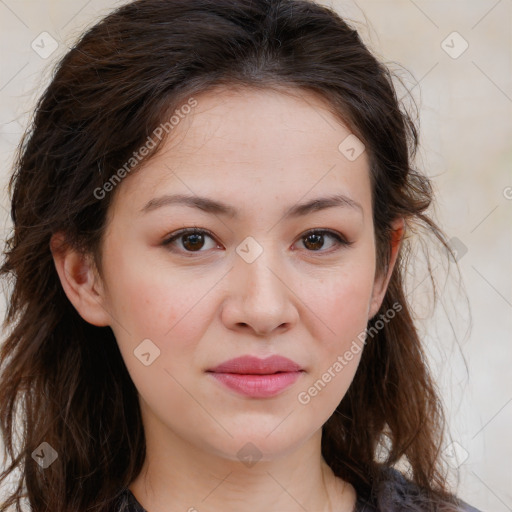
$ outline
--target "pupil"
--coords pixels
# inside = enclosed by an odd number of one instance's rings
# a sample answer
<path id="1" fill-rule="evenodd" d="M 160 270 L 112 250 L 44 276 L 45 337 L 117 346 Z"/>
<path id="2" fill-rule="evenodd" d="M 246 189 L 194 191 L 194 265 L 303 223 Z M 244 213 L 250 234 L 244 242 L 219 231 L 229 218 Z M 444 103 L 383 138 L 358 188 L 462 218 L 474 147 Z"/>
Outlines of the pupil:
<path id="1" fill-rule="evenodd" d="M 204 244 L 203 235 L 199 234 L 189 234 L 184 236 L 184 242 L 183 244 L 186 249 L 194 250 L 195 249 L 201 249 L 203 242 Z M 189 240 L 192 239 L 192 243 L 187 243 L 187 240 Z"/>
<path id="2" fill-rule="evenodd" d="M 323 244 L 323 236 L 318 234 L 311 234 L 306 237 L 306 240 L 310 240 L 312 239 L 314 240 L 312 244 L 307 243 L 306 241 L 305 246 L 313 250 L 317 250 L 320 249 Z M 311 245 L 315 246 L 317 247 L 311 247 Z"/>

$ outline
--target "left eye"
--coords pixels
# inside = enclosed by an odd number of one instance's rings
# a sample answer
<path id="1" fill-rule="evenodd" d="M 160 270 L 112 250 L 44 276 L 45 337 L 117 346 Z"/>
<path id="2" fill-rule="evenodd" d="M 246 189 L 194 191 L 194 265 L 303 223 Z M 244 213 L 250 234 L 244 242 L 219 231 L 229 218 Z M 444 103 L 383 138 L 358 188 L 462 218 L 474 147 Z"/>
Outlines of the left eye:
<path id="1" fill-rule="evenodd" d="M 300 240 L 306 240 L 307 242 L 303 244 L 311 251 L 319 251 L 320 247 L 318 246 L 323 246 L 326 236 L 331 238 L 335 240 L 334 246 L 348 246 L 352 244 L 342 237 L 342 236 L 335 232 L 328 230 L 313 230 L 301 236 Z"/>
<path id="2" fill-rule="evenodd" d="M 212 241 L 211 245 L 208 249 L 213 248 L 217 245 L 213 237 L 208 231 L 200 229 L 185 229 L 173 234 L 161 244 L 167 246 L 173 245 L 176 241 L 180 240 L 182 244 L 181 250 L 188 253 L 199 252 L 206 252 L 201 250 L 205 245 L 205 241 L 208 237 Z M 329 237 L 334 240 L 333 246 L 349 246 L 353 242 L 349 242 L 336 232 L 328 230 L 312 230 L 303 235 L 298 239 L 304 241 L 304 245 L 308 250 L 308 252 L 327 252 L 325 251 L 320 251 L 325 242 L 325 238 Z"/>

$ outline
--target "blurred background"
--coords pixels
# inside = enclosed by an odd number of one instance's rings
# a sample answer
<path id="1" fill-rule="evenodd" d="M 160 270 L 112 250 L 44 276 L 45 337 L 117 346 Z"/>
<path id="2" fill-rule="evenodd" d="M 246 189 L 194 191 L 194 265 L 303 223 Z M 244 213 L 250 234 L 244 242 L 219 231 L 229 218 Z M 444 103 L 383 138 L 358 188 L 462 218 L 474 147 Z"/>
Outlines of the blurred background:
<path id="1" fill-rule="evenodd" d="M 428 291 L 428 274 L 420 253 L 414 257 L 415 271 L 408 280 L 410 300 L 418 304 L 416 317 L 448 415 L 450 436 L 445 443 L 444 454 L 452 469 L 452 482 L 460 497 L 479 509 L 496 512 L 512 511 L 512 218 L 512 0 L 468 0 L 462 1 L 400 0 L 317 2 L 333 8 L 358 30 L 368 47 L 395 73 L 398 94 L 406 106 L 417 105 L 421 144 L 415 165 L 432 177 L 437 198 L 432 214 L 449 237 L 451 247 L 456 251 L 460 277 L 453 266 L 448 280 L 441 249 L 432 244 L 429 249 L 440 284 L 440 299 L 434 310 L 424 299 Z M 124 2 L 103 0 L 0 0 L 0 226 L 3 240 L 10 230 L 9 203 L 6 189 L 15 150 L 36 101 L 51 77 L 53 65 L 63 56 L 83 30 Z M 2 296 L 0 306 L 2 317 L 6 302 Z"/>

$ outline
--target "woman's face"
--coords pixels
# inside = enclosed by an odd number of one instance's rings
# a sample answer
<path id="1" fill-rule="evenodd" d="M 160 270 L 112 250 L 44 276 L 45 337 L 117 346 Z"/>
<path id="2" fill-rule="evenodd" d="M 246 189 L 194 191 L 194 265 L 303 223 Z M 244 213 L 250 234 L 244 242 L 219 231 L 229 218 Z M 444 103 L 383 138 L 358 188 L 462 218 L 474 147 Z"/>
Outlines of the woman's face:
<path id="1" fill-rule="evenodd" d="M 245 455 L 270 459 L 298 447 L 320 429 L 343 398 L 353 378 L 361 356 L 362 336 L 369 318 L 377 312 L 386 283 L 375 275 L 376 268 L 368 158 L 350 135 L 316 96 L 302 92 L 299 98 L 275 92 L 246 90 L 211 92 L 196 96 L 197 105 L 176 125 L 161 152 L 135 173 L 126 177 L 115 192 L 103 245 L 101 302 L 139 395 L 146 421 L 204 451 L 236 461 Z M 300 371 L 282 365 L 256 370 L 238 365 L 212 372 L 219 364 L 245 355 L 263 359 L 277 354 L 295 362 Z M 200 230 L 197 235 L 178 234 L 183 228 Z"/>

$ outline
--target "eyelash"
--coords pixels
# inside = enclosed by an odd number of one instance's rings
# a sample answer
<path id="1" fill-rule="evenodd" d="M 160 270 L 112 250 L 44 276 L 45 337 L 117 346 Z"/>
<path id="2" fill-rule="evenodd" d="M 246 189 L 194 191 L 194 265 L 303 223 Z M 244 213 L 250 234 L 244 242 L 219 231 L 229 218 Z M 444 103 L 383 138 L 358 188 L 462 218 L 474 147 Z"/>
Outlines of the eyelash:
<path id="1" fill-rule="evenodd" d="M 342 247 L 349 247 L 354 243 L 348 241 L 340 234 L 335 231 L 327 229 L 314 229 L 309 231 L 308 231 L 299 237 L 299 240 L 304 239 L 311 235 L 325 234 L 329 235 L 336 240 L 338 246 L 337 250 Z M 211 232 L 205 229 L 193 228 L 186 228 L 176 232 L 162 242 L 162 245 L 166 247 L 170 246 L 174 241 L 186 235 L 201 234 L 205 234 L 215 241 L 215 238 Z M 173 252 L 181 252 L 191 256 L 186 257 L 195 257 L 191 255 L 204 253 L 208 251 L 180 251 L 173 250 Z M 307 250 L 307 252 L 314 254 L 321 254 L 334 252 L 331 249 L 326 251 L 318 250 L 319 251 Z"/>

